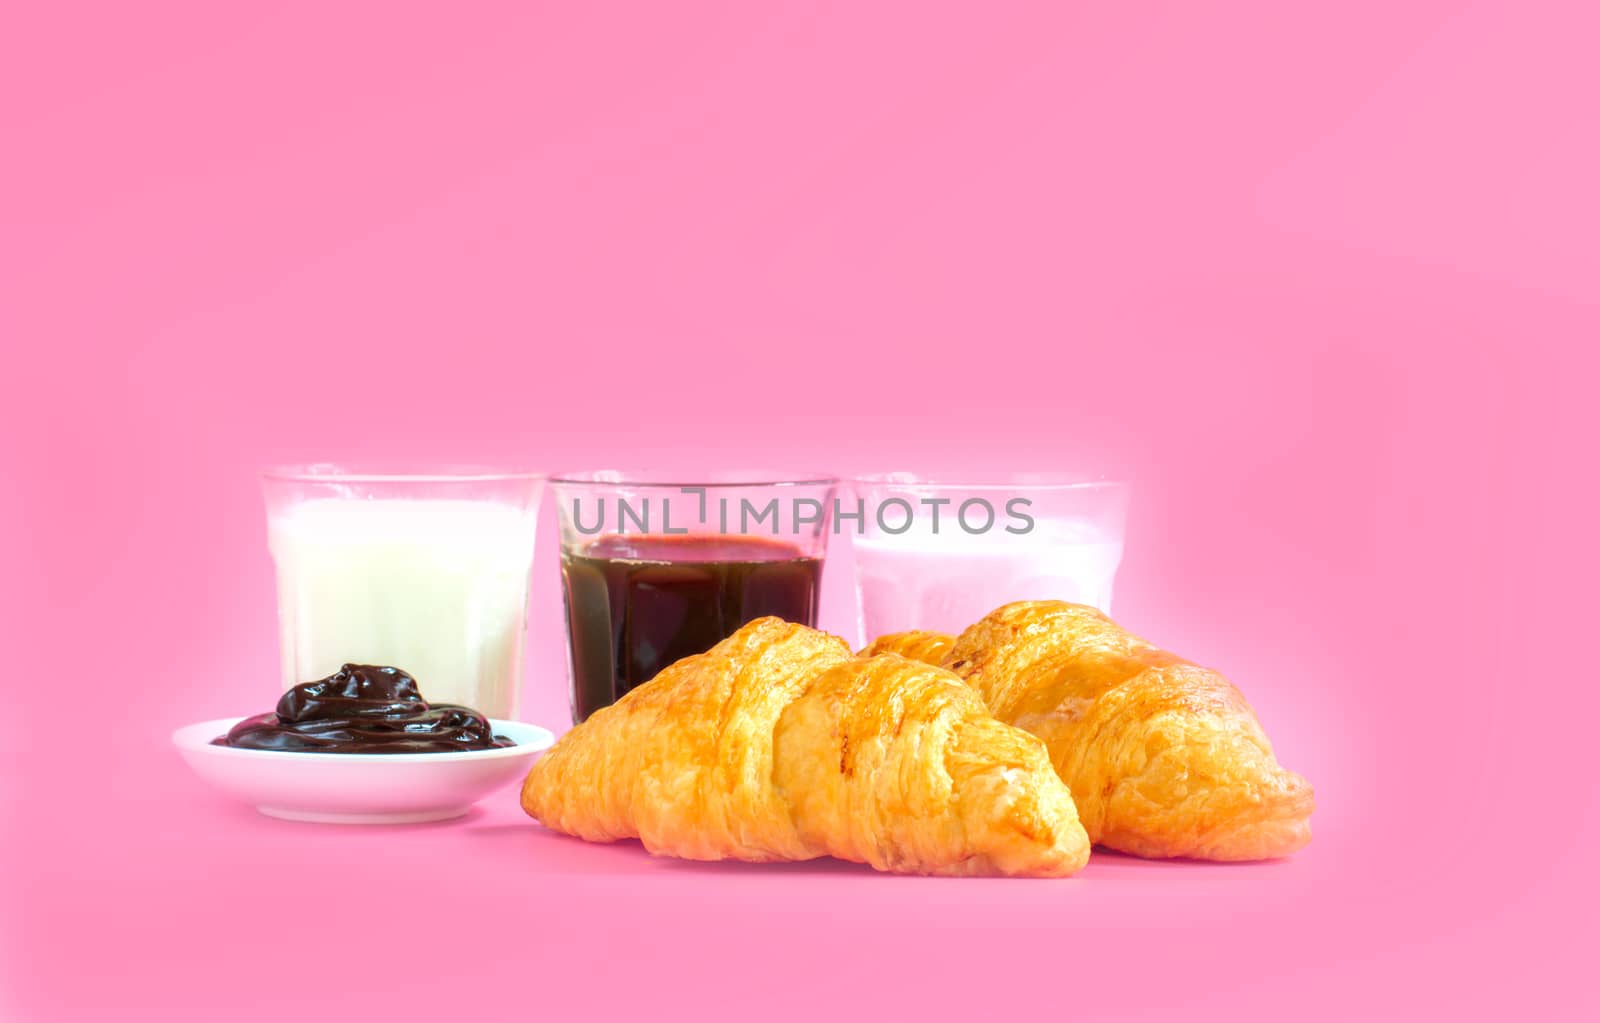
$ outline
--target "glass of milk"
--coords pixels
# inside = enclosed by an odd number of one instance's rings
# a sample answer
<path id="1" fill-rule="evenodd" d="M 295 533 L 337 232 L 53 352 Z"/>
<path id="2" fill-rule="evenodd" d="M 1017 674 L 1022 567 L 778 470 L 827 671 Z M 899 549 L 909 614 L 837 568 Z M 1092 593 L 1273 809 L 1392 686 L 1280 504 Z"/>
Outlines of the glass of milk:
<path id="1" fill-rule="evenodd" d="M 1122 556 L 1128 492 L 1126 483 L 1053 474 L 1022 474 L 971 479 L 930 477 L 909 473 L 888 473 L 853 480 L 854 503 L 835 516 L 846 528 L 852 526 L 862 640 L 912 628 L 957 634 L 1000 605 L 1016 600 L 1057 599 L 1089 604 L 1109 613 L 1115 575 Z"/>
<path id="2" fill-rule="evenodd" d="M 527 604 L 542 476 L 527 472 L 465 467 L 426 473 L 377 471 L 369 468 L 320 464 L 270 469 L 262 473 L 270 549 L 276 568 L 283 688 L 330 675 L 346 662 L 395 666 L 412 675 L 428 702 L 462 704 L 495 718 L 514 719 L 520 694 Z"/>

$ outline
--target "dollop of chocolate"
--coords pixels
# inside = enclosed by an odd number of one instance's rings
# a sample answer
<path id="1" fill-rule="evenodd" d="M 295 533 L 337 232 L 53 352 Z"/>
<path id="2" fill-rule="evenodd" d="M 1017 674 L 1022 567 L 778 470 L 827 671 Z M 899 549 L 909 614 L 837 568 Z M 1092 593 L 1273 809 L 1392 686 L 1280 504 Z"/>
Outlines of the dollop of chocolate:
<path id="1" fill-rule="evenodd" d="M 454 752 L 514 746 L 511 740 L 493 734 L 489 720 L 474 710 L 460 705 L 427 703 L 420 694 L 416 681 L 401 669 L 386 666 L 346 664 L 332 676 L 292 687 L 281 697 L 275 712 L 246 718 L 212 744 L 258 750 L 377 754 Z"/>

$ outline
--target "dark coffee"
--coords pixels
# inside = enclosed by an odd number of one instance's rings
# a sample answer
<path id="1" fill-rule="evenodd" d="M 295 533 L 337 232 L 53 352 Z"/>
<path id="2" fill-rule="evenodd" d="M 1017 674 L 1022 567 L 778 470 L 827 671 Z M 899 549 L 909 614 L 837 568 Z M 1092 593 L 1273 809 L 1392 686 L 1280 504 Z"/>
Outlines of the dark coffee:
<path id="1" fill-rule="evenodd" d="M 760 537 L 713 535 L 609 535 L 594 539 L 579 552 L 563 554 L 562 567 L 570 646 L 574 717 L 580 722 L 683 657 L 702 653 L 754 618 L 770 615 L 814 627 L 822 562 L 788 543 Z"/>

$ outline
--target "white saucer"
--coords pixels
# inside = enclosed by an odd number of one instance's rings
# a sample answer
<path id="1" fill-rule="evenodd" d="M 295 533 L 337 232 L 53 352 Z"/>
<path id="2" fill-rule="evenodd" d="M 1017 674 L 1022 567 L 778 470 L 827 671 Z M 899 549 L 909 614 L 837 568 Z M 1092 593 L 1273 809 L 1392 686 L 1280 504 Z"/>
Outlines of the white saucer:
<path id="1" fill-rule="evenodd" d="M 323 823 L 398 824 L 442 820 L 463 815 L 477 801 L 524 775 L 538 755 L 555 741 L 550 730 L 521 722 L 491 719 L 494 734 L 509 738 L 517 745 L 487 750 L 439 753 L 363 754 L 267 751 L 211 745 L 242 718 L 225 718 L 196 723 L 175 730 L 171 740 L 194 771 L 214 786 L 249 803 L 265 815 L 290 820 Z"/>

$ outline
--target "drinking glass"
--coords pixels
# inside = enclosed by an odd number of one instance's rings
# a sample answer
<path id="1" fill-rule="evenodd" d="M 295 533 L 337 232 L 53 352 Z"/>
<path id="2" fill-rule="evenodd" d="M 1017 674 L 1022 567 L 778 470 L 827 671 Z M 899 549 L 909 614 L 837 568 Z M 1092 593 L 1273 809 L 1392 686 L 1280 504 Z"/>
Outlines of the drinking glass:
<path id="1" fill-rule="evenodd" d="M 532 472 L 467 466 L 425 471 L 320 464 L 263 470 L 269 548 L 276 566 L 283 687 L 331 675 L 347 662 L 395 666 L 412 675 L 428 702 L 464 704 L 494 718 L 514 719 L 520 694 L 529 581 L 543 477 Z"/>
<path id="2" fill-rule="evenodd" d="M 856 478 L 852 483 L 860 517 L 854 547 L 862 640 L 911 629 L 958 633 L 1003 603 L 1027 599 L 1062 599 L 1110 610 L 1115 573 L 1121 560 L 1129 487 L 1123 482 L 1041 473 L 962 478 L 890 473 Z"/>
<path id="3" fill-rule="evenodd" d="M 734 472 L 690 474 L 599 470 L 557 474 L 550 479 L 560 519 L 563 593 L 568 632 L 573 718 L 579 723 L 682 657 L 701 653 L 757 617 L 773 615 L 808 626 L 816 625 L 822 565 L 825 559 L 837 480 L 827 476 Z"/>

